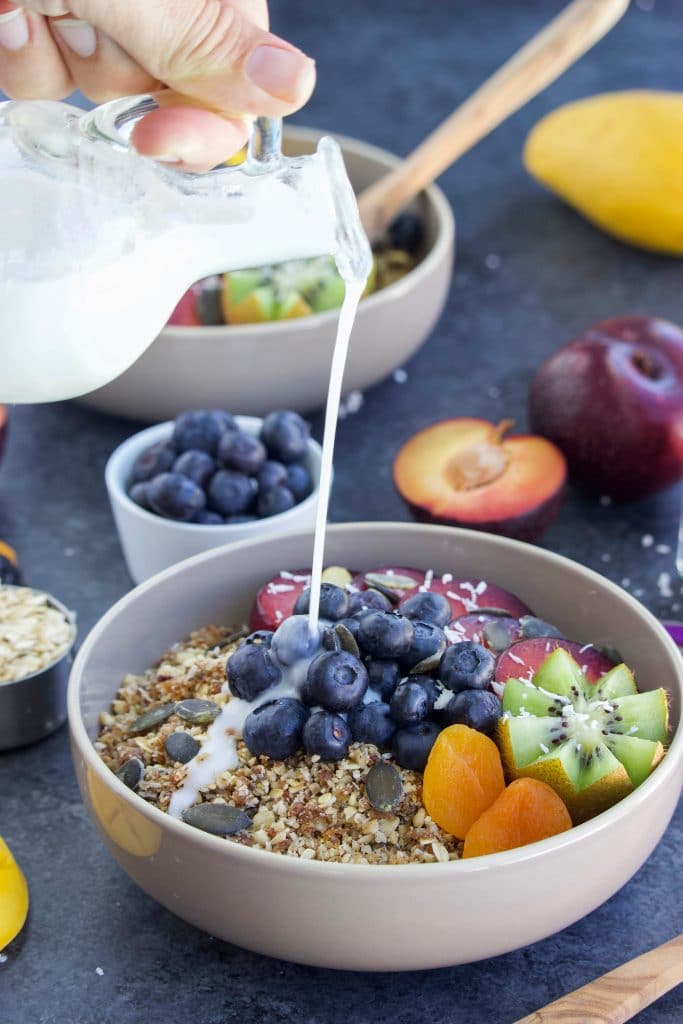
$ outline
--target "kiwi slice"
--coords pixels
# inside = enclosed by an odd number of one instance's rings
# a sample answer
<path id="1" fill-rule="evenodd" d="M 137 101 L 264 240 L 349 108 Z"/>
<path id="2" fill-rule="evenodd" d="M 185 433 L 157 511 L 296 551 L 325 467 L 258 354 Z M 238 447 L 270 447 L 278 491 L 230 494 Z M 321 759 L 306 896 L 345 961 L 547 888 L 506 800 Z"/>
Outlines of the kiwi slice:
<path id="1" fill-rule="evenodd" d="M 663 756 L 668 726 L 667 693 L 662 689 L 638 693 L 631 670 L 624 664 L 617 665 L 593 685 L 587 680 L 579 666 L 565 649 L 559 647 L 543 662 L 531 681 L 511 678 L 506 682 L 503 700 L 503 716 L 499 725 L 498 739 L 504 764 L 510 777 L 528 776 L 550 784 L 565 802 L 575 824 L 588 819 L 623 798 L 645 779 Z"/>
<path id="2" fill-rule="evenodd" d="M 222 308 L 226 322 L 234 324 L 262 322 L 300 317 L 339 308 L 344 298 L 345 286 L 331 257 L 325 256 L 306 260 L 298 260 L 256 268 L 225 273 L 222 295 Z M 374 287 L 374 267 L 363 294 L 368 294 Z"/>

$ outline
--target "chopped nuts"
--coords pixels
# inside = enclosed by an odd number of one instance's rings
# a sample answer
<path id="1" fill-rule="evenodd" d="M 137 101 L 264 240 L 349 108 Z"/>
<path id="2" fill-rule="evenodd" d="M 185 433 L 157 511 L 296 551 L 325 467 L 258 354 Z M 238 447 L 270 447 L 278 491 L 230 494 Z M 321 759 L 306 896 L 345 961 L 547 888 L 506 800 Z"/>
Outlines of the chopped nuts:
<path id="1" fill-rule="evenodd" d="M 212 783 L 200 792 L 203 803 L 223 802 L 245 811 L 252 820 L 252 828 L 227 836 L 224 840 L 309 860 L 366 864 L 434 863 L 459 857 L 461 843 L 440 830 L 429 818 L 421 805 L 421 775 L 398 767 L 404 795 L 390 814 L 374 809 L 364 789 L 368 772 L 381 758 L 374 745 L 353 743 L 346 757 L 333 765 L 300 752 L 282 763 L 251 755 L 241 740 L 237 740 L 238 768 L 220 773 Z M 110 710 L 101 714 L 97 749 L 106 764 L 116 773 L 132 754 L 143 761 L 146 767 L 136 794 L 163 810 L 167 810 L 173 792 L 182 785 L 188 768 L 170 762 L 164 747 L 168 736 L 182 726 L 201 744 L 209 725 L 204 723 L 189 724 L 174 717 L 139 736 L 130 737 L 130 724 L 156 705 L 199 698 L 223 705 L 231 696 L 224 690 L 226 661 L 236 645 L 223 642 L 235 630 L 208 626 L 165 653 L 159 664 L 140 676 L 126 676 Z"/>

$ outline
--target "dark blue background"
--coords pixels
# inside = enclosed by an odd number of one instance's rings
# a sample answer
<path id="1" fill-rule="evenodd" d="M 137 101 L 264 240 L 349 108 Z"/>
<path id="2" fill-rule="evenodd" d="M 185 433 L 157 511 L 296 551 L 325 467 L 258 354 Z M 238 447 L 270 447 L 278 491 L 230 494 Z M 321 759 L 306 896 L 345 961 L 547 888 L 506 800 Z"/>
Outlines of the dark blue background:
<path id="1" fill-rule="evenodd" d="M 0 757 L 0 831 L 14 848 L 31 884 L 32 910 L 29 925 L 0 968 L 0 1024 L 163 1024 L 273 1021 L 305 1024 L 358 1024 L 388 1018 L 399 1024 L 505 1024 L 681 931 L 680 845 L 683 838 L 682 810 L 649 861 L 622 891 L 588 918 L 549 940 L 493 961 L 429 973 L 367 976 L 318 971 L 263 959 L 207 937 L 172 916 L 136 889 L 110 860 L 89 824 L 73 778 L 65 730 L 37 747 Z M 387 382 L 366 395 L 363 408 L 340 426 L 331 517 L 336 520 L 407 518 L 390 482 L 390 460 L 398 445 L 418 428 L 445 416 L 512 417 L 525 427 L 527 385 L 541 359 L 583 327 L 604 316 L 647 312 L 683 322 L 680 262 L 631 251 L 602 235 L 534 184 L 522 169 L 520 154 L 526 132 L 541 114 L 570 99 L 609 89 L 681 86 L 682 0 L 640 0 L 605 41 L 543 95 L 458 162 L 441 180 L 455 210 L 459 230 L 455 274 L 447 309 L 427 346 L 407 367 L 407 383 Z M 318 59 L 319 83 L 315 97 L 295 121 L 347 134 L 405 153 L 562 5 L 554 0 L 428 2 L 413 0 L 348 0 L 344 5 L 274 0 L 273 26 Z M 129 586 L 101 480 L 105 458 L 134 425 L 95 415 L 71 404 L 14 410 L 8 457 L 0 472 L 0 535 L 18 546 L 31 583 L 48 588 L 79 612 L 82 635 Z M 676 488 L 649 501 L 615 508 L 572 492 L 544 544 L 593 567 L 626 586 L 662 618 L 677 618 L 682 599 L 673 561 L 680 496 Z M 683 992 L 672 993 L 636 1018 L 642 1024 L 679 1021 L 683 1016 Z M 664 554 L 640 545 L 645 532 L 671 549 Z M 661 573 L 671 573 L 673 597 L 658 583 Z"/>

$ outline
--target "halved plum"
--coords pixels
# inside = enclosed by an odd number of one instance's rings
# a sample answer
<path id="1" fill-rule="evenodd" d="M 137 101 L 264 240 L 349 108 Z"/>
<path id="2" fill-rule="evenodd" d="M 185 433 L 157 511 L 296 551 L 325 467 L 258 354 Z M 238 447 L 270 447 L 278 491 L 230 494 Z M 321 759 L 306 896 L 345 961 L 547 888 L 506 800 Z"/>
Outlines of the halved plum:
<path id="1" fill-rule="evenodd" d="M 277 629 L 281 622 L 293 614 L 295 604 L 300 594 L 310 584 L 310 572 L 306 570 L 289 571 L 283 570 L 264 585 L 257 593 L 250 615 L 249 625 L 252 630 L 264 629 L 273 631 Z"/>
<path id="2" fill-rule="evenodd" d="M 616 664 L 605 654 L 591 644 L 581 645 L 575 642 L 556 638 L 540 637 L 518 641 L 500 655 L 495 669 L 495 683 L 503 684 L 510 678 L 530 679 L 552 652 L 560 647 L 565 649 L 579 665 L 589 682 L 595 683 Z"/>
<path id="3" fill-rule="evenodd" d="M 396 455 L 392 470 L 395 486 L 417 520 L 477 529 L 533 542 L 556 518 L 561 505 L 567 472 L 565 457 L 556 446 L 544 438 L 529 435 L 505 437 L 512 424 L 511 419 L 495 424 L 479 419 L 463 417 L 435 423 L 409 438 Z"/>

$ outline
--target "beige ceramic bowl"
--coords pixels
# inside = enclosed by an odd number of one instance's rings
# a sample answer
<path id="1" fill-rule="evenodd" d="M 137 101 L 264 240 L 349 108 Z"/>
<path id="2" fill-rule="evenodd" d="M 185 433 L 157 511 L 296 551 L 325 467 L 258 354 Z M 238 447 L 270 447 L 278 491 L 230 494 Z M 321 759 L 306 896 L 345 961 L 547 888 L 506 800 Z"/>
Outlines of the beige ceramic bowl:
<path id="1" fill-rule="evenodd" d="M 200 327 L 167 327 L 135 364 L 113 383 L 78 400 L 104 412 L 151 422 L 172 418 L 188 407 L 238 408 L 243 414 L 260 415 L 284 406 L 306 412 L 324 405 L 337 320 L 336 311 L 293 320 L 241 326 Z M 344 386 L 346 392 L 372 386 L 410 358 L 429 336 L 444 306 L 452 274 L 454 238 L 454 221 L 450 206 L 440 189 L 432 185 L 414 205 L 426 224 L 428 253 L 416 268 L 404 278 L 361 302 L 351 341 Z M 398 158 L 380 149 L 347 137 L 338 137 L 352 183 L 357 193 L 399 162 Z M 284 151 L 289 155 L 311 153 L 323 133 L 290 126 L 285 129 Z"/>
<path id="2" fill-rule="evenodd" d="M 312 535 L 304 533 L 231 545 L 186 561 L 148 581 L 114 606 L 87 637 L 71 674 L 68 701 L 74 763 L 84 800 L 108 850 L 134 881 L 174 913 L 210 933 L 261 953 L 318 966 L 367 970 L 421 969 L 474 961 L 518 948 L 564 928 L 601 904 L 632 876 L 656 845 L 674 812 L 683 780 L 683 735 L 680 726 L 683 663 L 675 645 L 652 615 L 624 590 L 580 565 L 533 546 L 467 530 L 404 524 L 365 523 L 330 527 L 326 562 L 361 567 L 393 563 L 483 577 L 515 592 L 537 612 L 575 639 L 619 647 L 643 688 L 665 687 L 671 695 L 673 739 L 667 757 L 636 792 L 592 821 L 530 847 L 460 862 L 397 866 L 336 865 L 307 861 L 243 847 L 198 831 L 165 815 L 132 793 L 102 764 L 93 747 L 99 711 L 108 706 L 123 675 L 150 667 L 166 647 L 203 623 L 244 621 L 256 589 L 278 569 L 310 564 Z M 100 899 L 96 887 L 87 898 Z"/>

